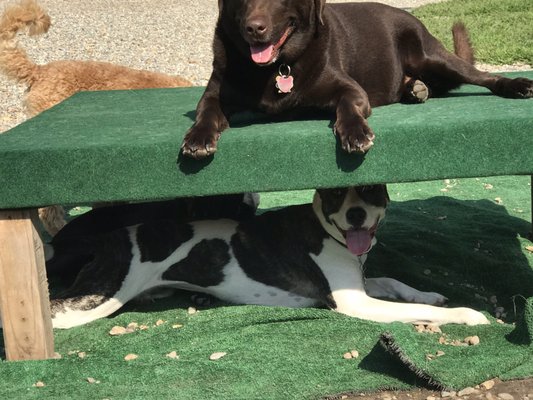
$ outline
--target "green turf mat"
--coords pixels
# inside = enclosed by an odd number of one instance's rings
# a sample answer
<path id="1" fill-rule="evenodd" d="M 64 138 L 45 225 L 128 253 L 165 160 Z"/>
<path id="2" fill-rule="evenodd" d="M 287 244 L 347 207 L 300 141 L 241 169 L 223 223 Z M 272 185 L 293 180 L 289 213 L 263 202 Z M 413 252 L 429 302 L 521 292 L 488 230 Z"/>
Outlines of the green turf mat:
<path id="1" fill-rule="evenodd" d="M 374 148 L 366 155 L 345 154 L 338 146 L 332 132 L 331 121 L 322 119 L 276 122 L 263 116 L 238 115 L 232 122 L 232 127 L 223 133 L 215 157 L 200 161 L 184 158 L 176 162 L 182 137 L 193 122 L 195 106 L 204 88 L 187 88 L 108 92 L 80 93 L 0 136 L 0 208 L 27 207 L 51 204 L 83 204 L 89 202 L 162 199 L 180 196 L 256 191 L 274 191 L 383 182 L 405 182 L 446 178 L 522 174 L 533 173 L 533 100 L 510 100 L 491 95 L 487 89 L 467 85 L 445 98 L 433 99 L 422 105 L 395 104 L 375 109 L 369 121 L 377 136 Z M 533 77 L 533 71 L 509 74 Z"/>
<path id="2" fill-rule="evenodd" d="M 314 399 L 342 393 L 423 386 L 431 382 L 439 387 L 456 388 L 471 386 L 498 375 L 504 379 L 530 377 L 533 370 L 532 336 L 533 254 L 525 249 L 532 244 L 525 237 L 531 229 L 529 177 L 491 177 L 480 179 L 456 179 L 432 182 L 388 185 L 392 201 L 385 223 L 378 232 L 379 243 L 371 253 L 365 270 L 368 276 L 392 276 L 422 290 L 438 291 L 449 298 L 451 306 L 470 306 L 492 315 L 495 309 L 489 298 L 497 295 L 498 306 L 504 307 L 506 324 L 498 324 L 492 316 L 490 326 L 471 327 L 451 325 L 442 327 L 443 334 L 419 333 L 409 324 L 380 324 L 354 319 L 322 309 L 293 309 L 227 305 L 217 301 L 195 314 L 187 314 L 187 307 L 191 306 L 190 295 L 182 292 L 171 298 L 148 304 L 130 304 L 113 317 L 65 331 L 55 330 L 56 348 L 63 359 L 35 362 L 0 362 L 0 394 L 7 399 L 116 399 L 120 398 L 217 399 Z M 291 193 L 270 193 L 262 195 L 265 206 L 274 207 L 305 200 L 309 192 L 300 192 L 295 196 Z M 131 322 L 148 325 L 148 329 L 121 336 L 112 337 L 107 334 L 114 325 L 124 326 Z M 438 343 L 442 335 L 449 342 L 478 334 L 480 345 L 461 347 Z M 357 349 L 360 358 L 345 360 L 343 353 Z M 219 361 L 209 361 L 213 352 L 227 352 Z M 138 354 L 138 359 L 128 362 L 123 359 L 129 353 Z M 380 342 L 388 338 L 392 352 L 387 352 Z M 444 354 L 429 361 L 426 356 L 443 350 Z M 165 357 L 172 351 L 177 351 L 178 359 Z M 41 388 L 31 386 L 38 381 L 46 384 Z M 100 383 L 88 383 L 86 378 L 93 378 Z M 80 358 L 77 352 L 86 352 L 86 357 Z"/>

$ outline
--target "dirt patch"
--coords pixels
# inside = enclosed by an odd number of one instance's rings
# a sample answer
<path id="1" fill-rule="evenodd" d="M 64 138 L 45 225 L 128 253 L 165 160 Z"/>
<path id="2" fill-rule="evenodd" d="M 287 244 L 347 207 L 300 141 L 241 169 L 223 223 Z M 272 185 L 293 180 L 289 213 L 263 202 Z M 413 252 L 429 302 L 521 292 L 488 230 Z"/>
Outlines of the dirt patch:
<path id="1" fill-rule="evenodd" d="M 416 389 L 408 391 L 385 391 L 374 393 L 363 393 L 339 395 L 331 399 L 340 400 L 371 399 L 380 400 L 422 400 L 451 399 L 472 400 L 476 399 L 499 400 L 533 400 L 533 378 L 521 380 L 503 381 L 493 378 L 494 386 L 488 381 L 486 385 L 481 385 L 471 388 L 466 388 L 458 392 L 452 392 L 434 391 L 426 389 Z"/>

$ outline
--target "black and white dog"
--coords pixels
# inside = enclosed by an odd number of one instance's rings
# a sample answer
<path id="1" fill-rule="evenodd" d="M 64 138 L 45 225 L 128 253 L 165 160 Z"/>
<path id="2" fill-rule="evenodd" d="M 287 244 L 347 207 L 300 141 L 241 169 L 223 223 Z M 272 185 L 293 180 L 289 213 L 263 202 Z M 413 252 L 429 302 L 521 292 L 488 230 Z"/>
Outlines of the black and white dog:
<path id="1" fill-rule="evenodd" d="M 52 262 L 78 253 L 89 257 L 71 287 L 51 301 L 54 328 L 67 328 L 83 324 L 109 315 L 143 292 L 159 287 L 170 287 L 206 293 L 231 303 L 295 307 L 326 306 L 333 310 L 355 317 L 381 322 L 484 324 L 490 323 L 483 314 L 468 308 L 444 308 L 434 306 L 443 304 L 447 298 L 436 293 L 421 292 L 395 280 L 387 278 L 364 279 L 362 269 L 367 253 L 376 242 L 375 232 L 384 215 L 389 198 L 384 184 L 340 189 L 317 190 L 312 204 L 293 206 L 265 213 L 243 221 L 231 219 L 199 220 L 185 223 L 172 220 L 155 220 L 97 235 L 79 236 L 74 241 L 55 241 Z M 379 300 L 374 297 L 403 300 L 423 304 L 411 304 Z"/>

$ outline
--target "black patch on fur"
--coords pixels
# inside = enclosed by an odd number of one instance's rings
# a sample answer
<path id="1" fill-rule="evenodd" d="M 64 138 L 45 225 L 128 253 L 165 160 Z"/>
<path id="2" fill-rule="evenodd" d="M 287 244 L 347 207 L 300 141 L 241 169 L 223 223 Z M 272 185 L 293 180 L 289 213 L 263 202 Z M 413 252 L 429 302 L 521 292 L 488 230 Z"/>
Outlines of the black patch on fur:
<path id="1" fill-rule="evenodd" d="M 137 229 L 136 239 L 141 255 L 141 262 L 160 262 L 164 260 L 178 248 L 182 244 L 193 238 L 193 230 L 190 224 L 180 224 L 173 221 L 165 220 L 159 220 L 139 225 Z"/>
<path id="2" fill-rule="evenodd" d="M 292 293 L 319 301 L 327 305 L 331 305 L 331 292 L 328 282 L 317 264 L 311 259 L 311 254 L 319 255 L 322 250 L 324 238 L 330 237 L 323 229 L 312 209 L 310 204 L 298 206 L 294 206 L 263 214 L 250 221 L 243 222 L 238 225 L 236 234 L 231 239 L 232 250 L 240 266 L 248 277 L 269 286 L 273 286 Z"/>
<path id="3" fill-rule="evenodd" d="M 110 233 L 84 239 L 88 245 L 91 240 L 90 247 L 94 253 L 93 260 L 83 266 L 71 287 L 62 292 L 51 301 L 52 317 L 66 307 L 73 309 L 85 311 L 93 309 L 102 304 L 118 292 L 129 270 L 132 257 L 132 245 L 127 229 L 122 229 Z M 56 254 L 56 258 L 61 258 L 62 254 Z"/>
<path id="4" fill-rule="evenodd" d="M 318 189 L 317 191 L 321 199 L 321 206 L 323 214 L 327 222 L 331 223 L 329 216 L 337 212 L 341 207 L 348 192 L 348 188 L 335 188 L 333 189 Z"/>
<path id="5" fill-rule="evenodd" d="M 360 198 L 366 203 L 379 207 L 386 207 L 390 199 L 387 190 L 386 185 L 373 185 L 371 186 L 363 186 L 355 187 L 355 189 Z"/>
<path id="6" fill-rule="evenodd" d="M 170 281 L 184 281 L 191 284 L 204 287 L 215 286 L 221 283 L 224 279 L 223 268 L 230 262 L 229 246 L 223 239 L 212 239 L 210 240 L 204 239 L 193 247 L 185 258 L 171 266 L 163 273 L 162 279 Z"/>

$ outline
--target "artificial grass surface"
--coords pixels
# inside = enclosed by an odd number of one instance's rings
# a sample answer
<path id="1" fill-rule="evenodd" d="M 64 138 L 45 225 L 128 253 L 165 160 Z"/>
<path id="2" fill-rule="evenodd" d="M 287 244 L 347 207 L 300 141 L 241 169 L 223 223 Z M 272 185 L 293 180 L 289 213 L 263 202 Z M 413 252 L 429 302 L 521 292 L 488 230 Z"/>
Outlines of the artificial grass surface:
<path id="1" fill-rule="evenodd" d="M 518 324 L 499 324 L 491 317 L 491 325 L 472 327 L 449 325 L 441 327 L 447 339 L 463 339 L 467 336 L 479 335 L 479 346 L 461 347 L 439 344 L 440 334 L 417 333 L 412 326 L 405 324 L 380 324 L 354 319 L 322 309 L 291 309 L 250 306 L 229 306 L 218 302 L 190 316 L 185 310 L 191 304 L 189 295 L 182 293 L 172 298 L 145 305 L 129 305 L 117 316 L 66 331 L 55 330 L 56 350 L 64 357 L 60 360 L 0 363 L 0 394 L 9 399 L 173 398 L 178 399 L 313 399 L 342 392 L 373 391 L 386 387 L 405 388 L 425 384 L 429 379 L 436 385 L 455 389 L 473 385 L 495 376 L 513 378 L 533 375 L 533 349 L 531 342 L 533 331 L 533 254 L 524 248 L 532 243 L 524 238 L 531 228 L 529 177 L 496 177 L 420 183 L 389 185 L 392 201 L 385 223 L 378 232 L 379 243 L 372 251 L 366 266 L 366 275 L 395 277 L 422 290 L 437 291 L 449 297 L 451 306 L 464 305 L 491 313 L 495 310 L 488 298 L 495 294 L 507 313 L 506 321 Z M 307 201 L 311 192 L 263 194 L 262 208 Z M 133 321 L 149 325 L 150 329 L 112 338 L 107 332 L 115 325 L 125 325 Z M 400 354 L 388 353 L 379 342 L 388 337 Z M 360 351 L 359 359 L 345 360 L 342 354 L 353 349 Z M 228 354 L 217 361 L 209 361 L 209 355 L 220 350 Z M 446 354 L 430 361 L 425 356 L 442 350 Z M 406 367 L 400 360 L 409 360 L 420 377 Z M 130 352 L 140 356 L 129 363 L 123 359 Z M 180 355 L 178 360 L 164 356 L 174 350 Z M 44 388 L 32 387 L 37 380 L 46 383 Z M 89 376 L 101 382 L 92 384 L 85 381 Z M 78 358 L 78 351 L 86 352 L 86 358 Z M 155 326 L 160 318 L 166 323 Z M 524 298 L 531 298 L 526 308 Z"/>
<path id="2" fill-rule="evenodd" d="M 454 22 L 459 20 L 465 23 L 470 33 L 475 52 L 476 59 L 481 62 L 498 65 L 503 64 L 525 63 L 533 66 L 533 5 L 533 1 L 517 0 L 452 0 L 426 5 L 413 10 L 413 14 L 424 22 L 432 34 L 441 40 L 449 50 L 453 51 L 451 28 Z"/>
<path id="3" fill-rule="evenodd" d="M 183 157 L 176 162 L 183 136 L 193 123 L 194 110 L 204 88 L 188 88 L 80 93 L 0 136 L 0 208 L 34 207 L 52 204 L 80 204 L 111 201 L 138 201 L 211 194 L 301 189 L 387 182 L 392 183 L 459 177 L 528 174 L 533 171 L 533 158 L 527 150 L 533 146 L 533 100 L 504 99 L 490 94 L 488 89 L 467 85 L 444 98 L 431 99 L 424 104 L 411 105 L 395 104 L 374 109 L 369 121 L 376 134 L 375 145 L 367 154 L 347 154 L 340 149 L 328 118 L 277 122 L 265 116 L 237 115 L 220 139 L 218 153 L 202 161 Z M 533 77 L 533 70 L 506 75 Z"/>

